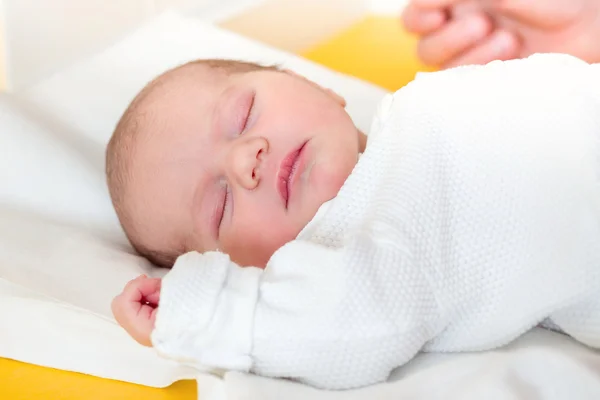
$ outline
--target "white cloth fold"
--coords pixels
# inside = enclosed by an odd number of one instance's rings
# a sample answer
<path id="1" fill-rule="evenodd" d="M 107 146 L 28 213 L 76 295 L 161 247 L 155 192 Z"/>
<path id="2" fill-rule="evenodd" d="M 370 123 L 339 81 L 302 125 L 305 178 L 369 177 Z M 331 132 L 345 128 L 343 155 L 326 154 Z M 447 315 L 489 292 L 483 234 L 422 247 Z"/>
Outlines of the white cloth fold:
<path id="1" fill-rule="evenodd" d="M 572 57 L 557 55 L 537 55 L 525 60 L 499 62 L 424 75 L 383 102 L 366 150 L 349 179 L 308 232 L 276 251 L 264 271 L 253 269 L 243 272 L 226 255 L 214 253 L 181 257 L 165 281 L 153 341 L 165 356 L 183 358 L 197 366 L 209 361 L 213 367 L 245 371 L 271 377 L 287 377 L 325 389 L 349 389 L 384 381 L 395 367 L 405 364 L 420 350 L 442 352 L 486 350 L 505 345 L 548 318 L 563 331 L 589 346 L 600 347 L 600 149 L 600 78 L 598 69 Z M 240 273 L 249 275 L 241 294 L 229 288 L 237 287 Z M 207 323 L 193 320 L 227 321 L 222 332 Z M 193 293 L 212 294 L 202 300 Z"/>

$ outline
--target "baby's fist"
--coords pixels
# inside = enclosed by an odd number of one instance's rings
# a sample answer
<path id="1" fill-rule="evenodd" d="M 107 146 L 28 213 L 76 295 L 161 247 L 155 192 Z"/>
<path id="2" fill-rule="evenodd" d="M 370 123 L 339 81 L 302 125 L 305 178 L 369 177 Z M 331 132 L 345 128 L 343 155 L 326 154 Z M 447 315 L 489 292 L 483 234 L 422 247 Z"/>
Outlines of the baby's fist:
<path id="1" fill-rule="evenodd" d="M 112 311 L 115 318 L 120 325 L 139 343 L 145 346 L 152 346 L 150 336 L 154 327 L 155 319 L 160 297 L 161 280 L 158 278 L 149 278 L 144 275 L 142 275 L 127 283 L 122 293 L 115 297 L 112 303 Z"/>

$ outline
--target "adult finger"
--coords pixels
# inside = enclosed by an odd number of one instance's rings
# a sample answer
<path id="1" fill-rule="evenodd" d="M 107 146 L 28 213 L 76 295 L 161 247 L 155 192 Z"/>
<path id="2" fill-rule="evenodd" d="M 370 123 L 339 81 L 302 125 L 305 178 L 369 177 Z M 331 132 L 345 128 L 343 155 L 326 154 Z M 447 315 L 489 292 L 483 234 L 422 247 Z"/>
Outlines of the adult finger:
<path id="1" fill-rule="evenodd" d="M 429 10 L 420 8 L 410 5 L 408 5 L 403 12 L 401 16 L 401 19 L 406 30 L 409 32 L 420 35 L 426 35 L 442 27 L 442 26 L 447 20 L 447 14 L 444 10 L 438 9 Z"/>
<path id="2" fill-rule="evenodd" d="M 424 63 L 431 65 L 443 65 L 457 57 L 487 36 L 492 31 L 492 24 L 488 17 L 482 13 L 476 13 L 451 21 L 439 30 L 421 39 L 418 45 L 418 55 Z"/>
<path id="3" fill-rule="evenodd" d="M 541 28 L 552 28 L 562 26 L 579 18 L 585 11 L 586 1 L 580 0 L 488 0 L 489 6 L 499 12 L 505 15 L 528 25 Z"/>
<path id="4" fill-rule="evenodd" d="M 413 0 L 409 3 L 416 7 L 426 9 L 441 9 L 451 7 L 465 0 Z"/>
<path id="5" fill-rule="evenodd" d="M 443 68 L 449 68 L 462 65 L 477 64 L 485 64 L 494 60 L 506 60 L 515 58 L 519 56 L 520 48 L 520 44 L 516 36 L 510 32 L 502 30 L 497 30 L 482 42 L 460 56 L 445 64 Z"/>

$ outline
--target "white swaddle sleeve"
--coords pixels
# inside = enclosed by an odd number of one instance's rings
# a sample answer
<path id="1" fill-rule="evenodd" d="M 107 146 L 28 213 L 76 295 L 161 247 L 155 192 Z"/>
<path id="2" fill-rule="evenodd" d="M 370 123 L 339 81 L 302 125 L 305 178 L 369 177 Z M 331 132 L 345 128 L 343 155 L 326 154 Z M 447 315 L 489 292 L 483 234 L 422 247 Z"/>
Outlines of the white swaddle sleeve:
<path id="1" fill-rule="evenodd" d="M 162 284 L 160 303 L 157 315 L 155 327 L 151 337 L 153 345 L 161 355 L 201 369 L 208 367 L 219 369 L 249 371 L 252 365 L 250 354 L 252 346 L 252 332 L 254 321 L 254 312 L 258 296 L 259 280 L 263 270 L 256 268 L 241 268 L 234 264 L 226 254 L 213 252 L 203 254 L 192 252 L 179 257 L 173 269 L 165 277 Z"/>
<path id="2" fill-rule="evenodd" d="M 227 255 L 219 253 L 190 253 L 179 258 L 171 273 L 165 278 L 155 330 L 152 335 L 153 344 L 161 355 L 200 368 L 211 368 L 253 372 L 263 376 L 291 378 L 316 387 L 332 389 L 348 389 L 385 381 L 393 368 L 410 360 L 424 344 L 442 330 L 436 302 L 424 276 L 394 260 L 398 255 L 376 245 L 368 234 L 356 237 L 342 249 L 333 249 L 307 242 L 293 241 L 277 251 L 264 271 L 254 268 L 241 268 L 230 261 Z M 396 270 L 373 268 L 369 280 L 355 270 L 367 265 L 389 265 L 394 263 L 398 265 Z M 407 289 L 401 293 L 394 293 L 400 280 L 406 283 Z M 406 300 L 401 319 L 395 314 L 402 299 Z"/>

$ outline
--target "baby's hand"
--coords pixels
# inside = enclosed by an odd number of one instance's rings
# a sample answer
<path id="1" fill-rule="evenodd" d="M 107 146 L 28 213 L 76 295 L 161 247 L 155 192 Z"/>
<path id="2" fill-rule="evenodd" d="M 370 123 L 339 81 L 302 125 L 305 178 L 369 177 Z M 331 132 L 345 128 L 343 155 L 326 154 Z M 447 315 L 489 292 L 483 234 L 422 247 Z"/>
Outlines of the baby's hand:
<path id="1" fill-rule="evenodd" d="M 155 318 L 158 307 L 160 296 L 161 280 L 158 278 L 149 278 L 144 275 L 142 275 L 127 283 L 122 293 L 115 297 L 112 303 L 112 311 L 117 322 L 139 343 L 145 346 L 152 346 L 150 336 L 154 328 Z"/>

